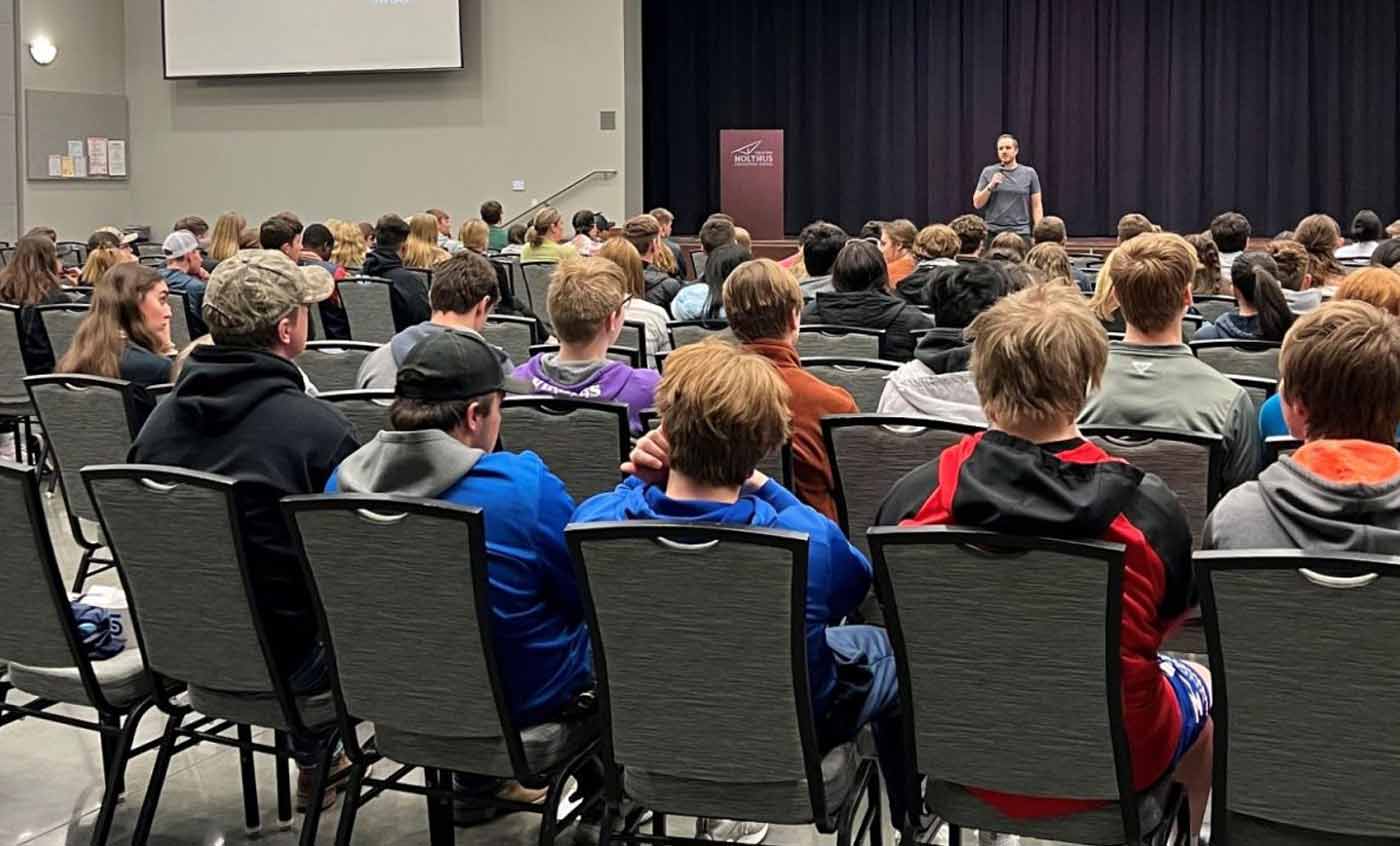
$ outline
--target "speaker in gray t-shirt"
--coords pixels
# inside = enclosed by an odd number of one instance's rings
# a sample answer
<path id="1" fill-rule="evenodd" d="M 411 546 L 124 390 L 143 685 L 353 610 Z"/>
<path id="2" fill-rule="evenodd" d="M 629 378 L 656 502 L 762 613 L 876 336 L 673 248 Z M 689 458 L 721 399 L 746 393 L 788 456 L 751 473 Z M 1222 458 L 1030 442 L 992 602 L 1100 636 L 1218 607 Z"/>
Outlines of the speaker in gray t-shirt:
<path id="1" fill-rule="evenodd" d="M 1009 169 L 1000 163 L 983 167 L 975 190 L 979 192 L 987 188 L 995 174 L 1002 173 L 1003 181 L 991 193 L 984 210 L 985 222 L 990 233 L 1008 231 L 1026 235 L 1031 235 L 1030 196 L 1042 192 L 1038 175 L 1032 167 L 1019 164 Z"/>

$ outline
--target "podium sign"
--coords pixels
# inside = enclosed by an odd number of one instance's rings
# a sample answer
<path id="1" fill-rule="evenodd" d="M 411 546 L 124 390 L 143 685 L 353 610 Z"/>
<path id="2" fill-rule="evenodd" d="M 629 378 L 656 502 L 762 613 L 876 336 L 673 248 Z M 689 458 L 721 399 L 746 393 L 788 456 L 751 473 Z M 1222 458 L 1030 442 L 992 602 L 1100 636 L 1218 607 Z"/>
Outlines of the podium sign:
<path id="1" fill-rule="evenodd" d="M 737 225 L 747 229 L 754 240 L 776 240 L 784 238 L 784 130 L 721 130 L 719 134 L 722 210 L 735 219 Z"/>

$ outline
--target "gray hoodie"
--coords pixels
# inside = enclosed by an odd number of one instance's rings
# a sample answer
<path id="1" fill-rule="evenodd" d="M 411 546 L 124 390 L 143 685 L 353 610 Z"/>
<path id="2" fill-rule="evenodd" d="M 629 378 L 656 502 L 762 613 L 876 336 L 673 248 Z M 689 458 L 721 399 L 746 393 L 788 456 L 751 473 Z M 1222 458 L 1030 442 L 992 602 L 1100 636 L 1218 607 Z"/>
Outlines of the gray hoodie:
<path id="1" fill-rule="evenodd" d="M 396 334 L 387 342 L 366 357 L 357 373 L 356 384 L 358 389 L 394 390 L 397 378 L 397 371 L 403 360 L 416 345 L 426 338 L 449 330 L 447 327 L 427 321 L 411 326 Z M 496 355 L 506 376 L 510 375 L 515 366 L 504 351 L 488 342 L 488 346 Z M 481 338 L 480 334 L 467 329 L 452 330 Z"/>
<path id="2" fill-rule="evenodd" d="M 336 471 L 336 489 L 346 493 L 389 493 L 419 498 L 434 498 L 460 481 L 472 469 L 485 453 L 481 450 L 470 448 L 443 431 L 434 429 L 415 431 L 382 431 L 371 441 L 345 459 Z"/>
<path id="3" fill-rule="evenodd" d="M 906 363 L 888 376 L 878 409 L 879 414 L 929 416 L 986 426 L 987 422 L 970 371 L 937 374 L 917 359 Z"/>
<path id="4" fill-rule="evenodd" d="M 1400 554 L 1400 475 L 1377 484 L 1335 482 L 1319 476 L 1290 457 L 1284 457 L 1261 472 L 1256 482 L 1246 482 L 1226 495 L 1211 513 L 1204 528 L 1203 547 L 1217 549 L 1299 549 L 1308 551 Z"/>

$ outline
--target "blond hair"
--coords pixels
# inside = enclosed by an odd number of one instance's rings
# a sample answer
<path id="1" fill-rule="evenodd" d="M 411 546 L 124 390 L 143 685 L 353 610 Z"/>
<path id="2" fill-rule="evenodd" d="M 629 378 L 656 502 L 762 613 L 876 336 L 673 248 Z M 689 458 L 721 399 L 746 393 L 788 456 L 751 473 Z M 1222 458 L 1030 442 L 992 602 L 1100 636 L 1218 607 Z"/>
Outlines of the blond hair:
<path id="1" fill-rule="evenodd" d="M 772 259 L 754 259 L 738 265 L 724 281 L 722 291 L 724 308 L 732 333 L 742 342 L 751 342 L 765 339 L 782 339 L 788 336 L 794 311 L 800 311 L 803 304 L 801 288 L 792 275 Z"/>
<path id="2" fill-rule="evenodd" d="M 430 269 L 451 256 L 447 251 L 437 246 L 437 219 L 433 214 L 422 213 L 412 215 L 409 219 L 409 235 L 400 251 L 405 267 L 423 269 Z"/>
<path id="3" fill-rule="evenodd" d="M 1049 281 L 1064 284 L 1074 284 L 1070 260 L 1068 254 L 1060 244 L 1053 242 L 1044 242 L 1034 246 L 1026 256 L 1025 262 L 1027 266 L 1043 271 Z"/>
<path id="4" fill-rule="evenodd" d="M 1108 323 L 1113 321 L 1117 314 L 1119 309 L 1113 289 L 1113 280 L 1109 269 L 1113 262 L 1117 251 L 1115 249 L 1109 253 L 1095 277 L 1095 288 L 1093 294 L 1088 301 L 1088 305 L 1091 311 L 1101 322 Z"/>
<path id="5" fill-rule="evenodd" d="M 1347 276 L 1338 288 L 1333 301 L 1356 300 L 1368 303 L 1392 315 L 1400 315 L 1400 274 L 1387 268 L 1379 267 L 1369 267 Z"/>
<path id="6" fill-rule="evenodd" d="M 600 257 L 575 257 L 564 260 L 552 273 L 548 287 L 547 310 L 557 338 L 566 343 L 586 343 L 595 339 L 602 330 L 608 318 L 619 312 L 627 298 L 628 282 L 623 270 L 616 264 Z"/>
<path id="7" fill-rule="evenodd" d="M 98 248 L 89 253 L 80 273 L 79 281 L 87 285 L 95 286 L 111 268 L 119 264 L 136 261 L 135 257 L 123 248 Z"/>
<path id="8" fill-rule="evenodd" d="M 679 278 L 680 270 L 673 252 L 667 245 L 662 244 L 655 251 L 653 256 L 652 265 L 669 276 Z"/>
<path id="9" fill-rule="evenodd" d="M 537 248 L 543 244 L 547 232 L 556 224 L 562 222 L 562 216 L 555 208 L 547 206 L 538 211 L 533 217 L 526 234 L 526 242 L 531 246 Z"/>
<path id="10" fill-rule="evenodd" d="M 682 347 L 667 358 L 665 373 L 656 392 L 656 402 L 670 447 L 670 467 L 702 484 L 734 486 L 744 484 L 760 461 L 787 440 L 790 434 L 789 389 L 772 364 L 766 359 L 714 339 Z"/>
<path id="11" fill-rule="evenodd" d="M 458 239 L 466 249 L 480 253 L 485 253 L 489 245 L 490 227 L 484 220 L 474 218 L 464 222 L 459 229 Z"/>
<path id="12" fill-rule="evenodd" d="M 210 236 L 208 255 L 216 261 L 222 261 L 239 252 L 243 232 L 247 227 L 247 220 L 236 212 L 229 211 L 217 218 Z"/>
<path id="13" fill-rule="evenodd" d="M 1282 396 L 1287 403 L 1300 405 L 1307 411 L 1307 439 L 1334 438 L 1357 438 L 1393 445 L 1400 418 L 1400 324 L 1395 317 L 1360 299 L 1330 302 L 1300 317 L 1283 341 L 1280 362 Z"/>
<path id="14" fill-rule="evenodd" d="M 635 298 L 645 297 L 644 265 L 640 255 L 635 247 L 625 237 L 612 237 L 595 253 L 598 257 L 611 261 L 623 270 L 627 283 L 626 288 L 629 295 Z"/>
<path id="15" fill-rule="evenodd" d="M 963 333 L 974 342 L 970 367 L 986 418 L 999 427 L 1039 426 L 1075 421 L 1089 393 L 1099 386 L 1108 358 L 1107 336 L 1077 291 L 1062 285 L 1040 285 L 1009 295 L 978 316 Z"/>
<path id="16" fill-rule="evenodd" d="M 913 242 L 913 252 L 922 259 L 951 258 L 958 254 L 961 244 L 959 236 L 951 227 L 944 224 L 932 224 L 919 231 Z"/>
<path id="17" fill-rule="evenodd" d="M 329 219 L 326 224 L 335 240 L 331 255 L 331 261 L 338 265 L 348 268 L 358 268 L 362 266 L 368 250 L 364 235 L 357 223 L 338 219 Z"/>
<path id="18" fill-rule="evenodd" d="M 1111 274 L 1112 294 L 1127 323 L 1144 332 L 1158 332 L 1180 322 L 1186 306 L 1186 299 L 1195 274 L 1197 260 L 1195 250 L 1179 235 L 1167 233 L 1147 233 L 1133 237 L 1115 249 L 1105 267 Z"/>

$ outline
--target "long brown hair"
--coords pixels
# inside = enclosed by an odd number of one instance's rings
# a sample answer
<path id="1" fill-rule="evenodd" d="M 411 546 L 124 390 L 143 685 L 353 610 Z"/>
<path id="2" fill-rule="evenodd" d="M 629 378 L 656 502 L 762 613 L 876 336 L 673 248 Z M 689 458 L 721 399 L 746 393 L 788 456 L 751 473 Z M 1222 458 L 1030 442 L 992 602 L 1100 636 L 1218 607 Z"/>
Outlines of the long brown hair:
<path id="1" fill-rule="evenodd" d="M 28 236 L 19 240 L 14 254 L 7 265 L 0 272 L 0 301 L 16 305 L 36 305 L 42 303 L 49 293 L 61 286 L 57 272 L 57 256 L 54 242 L 43 236 Z"/>
<path id="2" fill-rule="evenodd" d="M 620 237 L 613 237 L 606 242 L 596 255 L 618 265 L 623 271 L 628 283 L 628 292 L 632 298 L 643 298 L 645 294 L 645 284 L 643 262 L 635 247 L 627 239 Z"/>
<path id="3" fill-rule="evenodd" d="M 79 326 L 69 349 L 56 366 L 56 373 L 77 373 L 114 378 L 119 376 L 120 358 L 128 340 L 160 355 L 166 352 L 160 340 L 145 326 L 140 309 L 141 301 L 150 290 L 166 283 L 157 271 L 134 262 L 129 262 L 112 267 L 95 285 L 90 311 Z"/>
<path id="4" fill-rule="evenodd" d="M 240 248 L 240 239 L 243 231 L 247 226 L 247 221 L 243 216 L 235 212 L 226 212 L 217 218 L 210 237 L 208 256 L 217 261 L 222 261 L 236 254 Z"/>
<path id="5" fill-rule="evenodd" d="M 1313 214 L 1302 219 L 1294 230 L 1293 239 L 1304 246 L 1309 255 L 1309 271 L 1314 287 L 1330 284 L 1329 280 L 1345 275 L 1345 270 L 1335 261 L 1334 252 L 1340 237 L 1340 228 L 1336 220 L 1325 214 Z"/>
<path id="6" fill-rule="evenodd" d="M 1185 235 L 1186 240 L 1195 250 L 1198 262 L 1192 286 L 1193 294 L 1200 295 L 1217 295 L 1226 292 L 1221 271 L 1219 250 L 1212 237 L 1208 232 Z"/>

